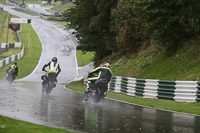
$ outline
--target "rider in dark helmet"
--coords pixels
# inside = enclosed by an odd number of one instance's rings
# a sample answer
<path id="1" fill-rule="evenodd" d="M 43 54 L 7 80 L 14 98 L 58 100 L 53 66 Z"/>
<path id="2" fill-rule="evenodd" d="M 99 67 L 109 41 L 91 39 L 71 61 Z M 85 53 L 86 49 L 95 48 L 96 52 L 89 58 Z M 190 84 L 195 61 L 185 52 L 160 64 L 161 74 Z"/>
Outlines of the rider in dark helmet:
<path id="1" fill-rule="evenodd" d="M 18 69 L 17 62 L 13 62 L 13 65 L 9 66 L 10 67 L 6 70 L 6 74 L 9 70 L 13 70 L 15 79 L 18 75 Z M 7 76 L 8 78 L 8 75 Z"/>
<path id="2" fill-rule="evenodd" d="M 58 63 L 57 62 L 57 58 L 55 57 L 53 57 L 52 62 Z"/>
<path id="3" fill-rule="evenodd" d="M 61 71 L 60 65 L 57 63 L 57 59 L 58 58 L 54 57 L 52 59 L 52 61 L 51 61 L 47 64 L 44 65 L 42 69 L 42 71 L 46 71 L 45 68 L 49 66 L 49 70 L 48 73 L 55 72 L 56 74 L 56 78 L 58 75 Z M 58 79 L 56 79 L 56 80 L 57 80 Z"/>

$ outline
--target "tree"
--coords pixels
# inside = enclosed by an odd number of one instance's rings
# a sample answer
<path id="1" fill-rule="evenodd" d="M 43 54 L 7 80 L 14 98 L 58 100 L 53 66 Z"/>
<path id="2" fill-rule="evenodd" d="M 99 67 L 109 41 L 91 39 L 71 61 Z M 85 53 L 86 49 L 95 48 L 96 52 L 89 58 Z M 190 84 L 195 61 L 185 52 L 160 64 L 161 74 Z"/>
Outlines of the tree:
<path id="1" fill-rule="evenodd" d="M 148 31 L 151 36 L 152 39 L 157 40 L 163 44 L 172 45 L 177 45 L 182 41 L 191 37 L 193 37 L 198 34 L 199 34 L 200 28 L 200 1 L 198 0 L 169 0 L 165 1 L 161 0 L 135 0 L 135 5 L 133 9 L 137 11 L 138 17 Z"/>
<path id="2" fill-rule="evenodd" d="M 147 34 L 146 36 L 145 31 L 142 26 L 142 22 L 138 20 L 138 15 L 134 7 L 135 7 L 135 2 L 132 0 L 119 0 L 118 4 L 116 8 L 112 10 L 112 29 L 114 33 L 115 31 L 117 44 L 117 49 L 123 49 L 127 51 L 127 49 L 130 51 L 136 51 L 140 46 L 142 42 L 146 39 L 147 39 Z"/>
<path id="3" fill-rule="evenodd" d="M 75 2 L 76 6 L 75 7 L 68 10 L 64 13 L 65 18 L 64 19 L 69 22 L 70 22 L 70 27 L 75 29 L 77 32 L 76 34 L 80 42 L 80 45 L 84 51 L 95 51 L 96 53 L 96 57 L 97 59 L 101 59 L 106 56 L 111 54 L 112 52 L 112 45 L 115 44 L 113 34 L 111 30 L 110 29 L 110 25 L 111 9 L 115 6 L 117 1 L 113 0 L 78 0 Z"/>

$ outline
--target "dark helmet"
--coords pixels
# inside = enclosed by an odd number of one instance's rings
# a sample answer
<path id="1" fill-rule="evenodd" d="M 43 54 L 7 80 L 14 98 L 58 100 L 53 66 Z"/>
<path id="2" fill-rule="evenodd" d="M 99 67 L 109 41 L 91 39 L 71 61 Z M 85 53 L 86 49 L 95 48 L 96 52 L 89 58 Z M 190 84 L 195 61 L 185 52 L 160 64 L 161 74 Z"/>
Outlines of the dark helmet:
<path id="1" fill-rule="evenodd" d="M 55 57 L 53 57 L 52 61 L 57 63 L 57 58 Z"/>
<path id="2" fill-rule="evenodd" d="M 112 66 L 108 63 L 106 63 L 105 62 L 104 67 L 106 67 L 110 68 Z"/>
<path id="3" fill-rule="evenodd" d="M 14 65 L 17 65 L 17 62 L 13 62 Z"/>

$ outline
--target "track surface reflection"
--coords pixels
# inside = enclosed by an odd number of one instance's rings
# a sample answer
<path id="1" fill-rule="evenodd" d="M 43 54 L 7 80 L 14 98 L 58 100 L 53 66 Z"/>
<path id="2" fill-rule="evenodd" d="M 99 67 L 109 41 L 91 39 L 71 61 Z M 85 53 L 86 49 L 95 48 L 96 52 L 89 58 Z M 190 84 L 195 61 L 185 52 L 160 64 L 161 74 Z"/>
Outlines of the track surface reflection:
<path id="1" fill-rule="evenodd" d="M 159 133 L 164 132 L 170 132 L 192 133 L 196 133 L 200 132 L 199 126 L 200 122 L 200 117 L 187 114 L 178 113 L 158 110 L 152 108 L 142 107 L 138 106 L 115 101 L 107 99 L 104 99 L 101 103 L 97 104 L 90 102 L 83 102 L 83 94 L 78 93 L 67 90 L 62 85 L 58 85 L 50 95 L 42 94 L 41 87 L 41 83 L 35 82 L 16 82 L 10 86 L 5 82 L 1 80 L 0 89 L 0 115 L 2 115 L 17 119 L 45 125 L 62 128 L 72 131 L 81 132 L 97 132 L 101 133 L 114 132 L 124 132 L 128 133 L 139 132 L 146 132 L 150 133 L 157 132 Z"/>

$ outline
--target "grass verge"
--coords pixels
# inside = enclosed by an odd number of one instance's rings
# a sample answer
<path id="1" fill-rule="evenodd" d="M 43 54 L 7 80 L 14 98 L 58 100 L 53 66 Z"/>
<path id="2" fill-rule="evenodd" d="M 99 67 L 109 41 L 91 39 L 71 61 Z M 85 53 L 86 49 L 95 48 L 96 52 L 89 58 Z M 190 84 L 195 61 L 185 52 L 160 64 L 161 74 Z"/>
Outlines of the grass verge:
<path id="1" fill-rule="evenodd" d="M 21 28 L 22 32 L 20 34 L 20 38 L 23 45 L 24 43 L 25 49 L 25 54 L 22 60 L 19 60 L 17 61 L 19 69 L 19 77 L 17 78 L 22 78 L 26 76 L 32 72 L 36 66 L 39 60 L 41 54 L 41 50 L 42 50 L 40 41 L 37 35 L 30 24 L 21 24 Z M 5 79 L 5 72 L 8 67 L 10 64 L 4 67 L 0 68 L 0 74 L 1 79 Z"/>
<path id="2" fill-rule="evenodd" d="M 5 5 L 9 5 L 7 3 L 2 0 L 0 0 L 0 4 Z"/>
<path id="3" fill-rule="evenodd" d="M 1 39 L 0 38 L 0 43 L 9 43 L 7 42 L 12 43 L 19 42 L 18 38 L 17 37 L 17 33 L 9 28 L 10 21 L 11 15 L 8 13 L 0 10 L 0 17 L 1 15 L 0 20 L 1 18 L 0 23 L 2 25 L 0 29 L 0 33 L 2 32 Z M 6 15 L 7 13 L 7 16 L 5 20 L 4 25 L 3 22 L 4 16 Z M 3 33 L 2 31 L 3 30 Z"/>
<path id="4" fill-rule="evenodd" d="M 64 129 L 54 128 L 41 125 L 34 124 L 26 122 L 16 120 L 2 116 L 0 116 L 0 132 L 3 133 L 73 133 Z"/>
<path id="5" fill-rule="evenodd" d="M 41 4 L 41 1 L 39 0 L 24 0 L 24 3 L 26 7 L 27 7 L 27 4 Z M 16 0 L 16 2 L 19 2 L 17 3 L 22 4 L 23 2 L 23 0 Z"/>
<path id="6" fill-rule="evenodd" d="M 112 92 L 108 91 L 108 93 L 106 97 L 122 101 L 128 102 L 134 104 L 142 105 L 150 107 L 154 107 L 155 108 L 168 110 L 191 114 L 200 115 L 200 103 L 186 103 L 178 102 L 167 100 L 153 99 L 145 98 L 130 96 L 123 94 Z M 76 81 L 78 82 L 73 82 L 67 85 L 66 84 L 66 88 L 68 88 L 74 91 L 83 92 L 85 91 L 86 85 L 81 82 L 83 81 Z"/>
<path id="7" fill-rule="evenodd" d="M 79 68 L 80 67 L 82 67 L 92 62 L 92 60 L 94 57 L 94 52 L 87 52 L 85 53 L 80 50 L 77 50 L 76 54 L 78 63 Z"/>
<path id="8" fill-rule="evenodd" d="M 24 55 L 23 60 L 20 60 L 18 61 L 19 65 L 19 78 L 22 78 L 26 76 L 32 72 L 38 63 L 39 60 L 41 55 L 42 50 L 42 46 L 37 34 L 36 33 L 33 29 L 31 25 L 29 24 L 23 24 L 22 27 L 22 33 L 20 33 L 20 38 L 22 42 L 22 44 L 26 44 L 25 47 L 25 57 Z M 21 72 L 20 70 L 21 67 Z M 23 68 L 23 72 L 22 70 Z"/>
<path id="9" fill-rule="evenodd" d="M 56 6 L 53 8 L 51 9 L 56 11 L 63 12 L 65 10 L 67 10 L 76 5 L 71 2 L 68 3 L 63 5 Z"/>
<path id="10" fill-rule="evenodd" d="M 1 53 L 0 56 L 11 56 L 17 54 L 22 50 L 18 48 L 19 49 L 9 49 L 6 53 L 5 51 L 2 55 Z"/>
<path id="11" fill-rule="evenodd" d="M 124 54 L 123 56 L 119 53 L 115 53 L 106 60 L 110 60 L 112 67 L 113 74 L 127 77 L 131 77 L 145 79 L 152 79 L 167 80 L 196 81 L 200 80 L 200 53 L 199 55 L 200 49 L 199 50 L 200 39 L 198 38 L 194 39 L 194 38 L 190 40 L 181 44 L 175 49 L 171 47 L 162 47 L 155 44 L 149 45 L 150 46 L 145 46 L 140 49 L 137 54 Z"/>

